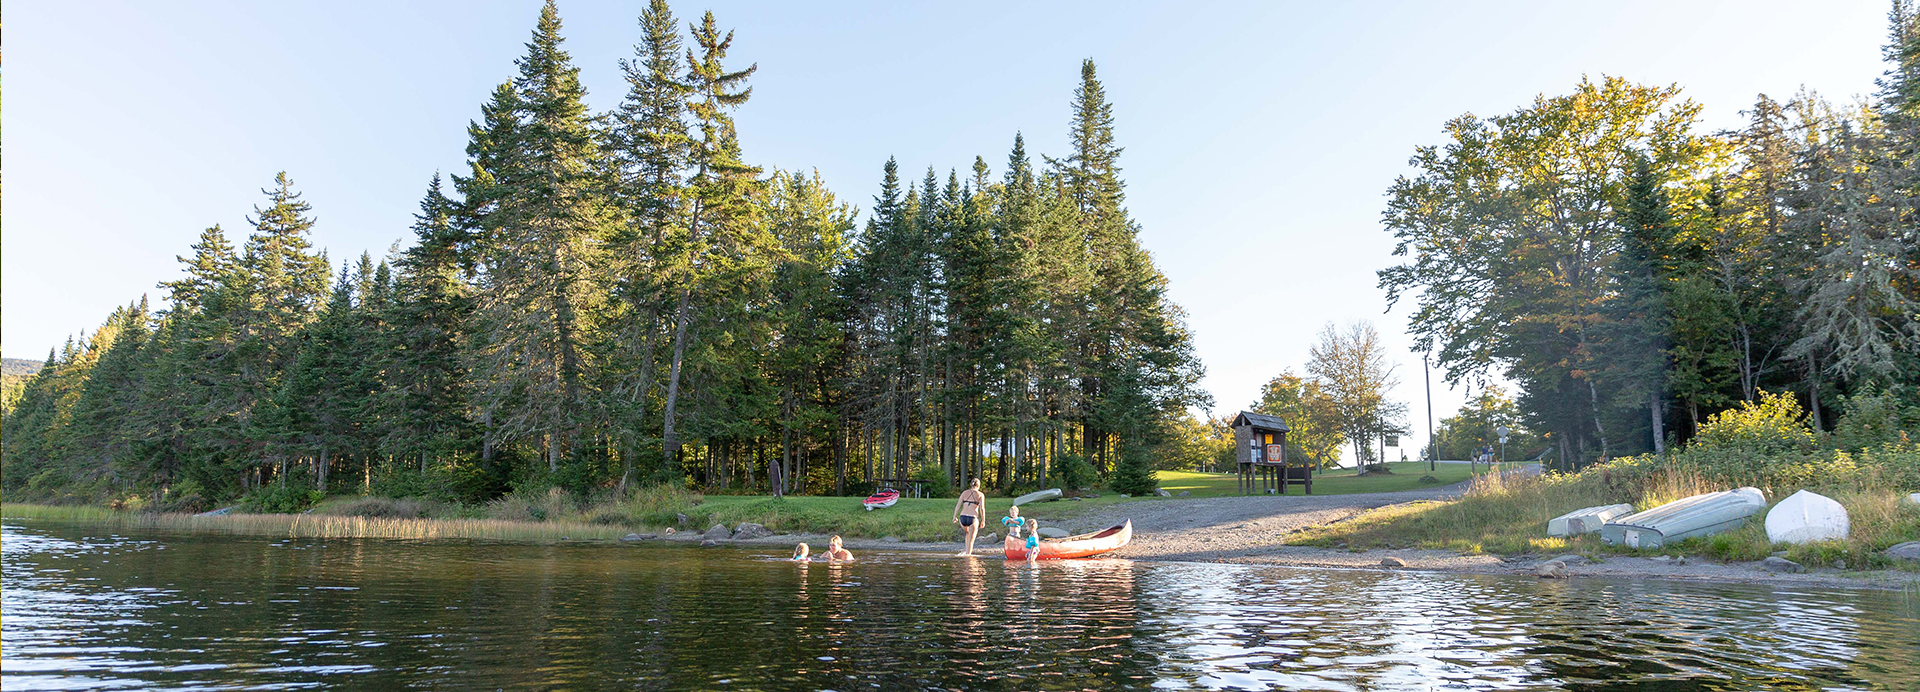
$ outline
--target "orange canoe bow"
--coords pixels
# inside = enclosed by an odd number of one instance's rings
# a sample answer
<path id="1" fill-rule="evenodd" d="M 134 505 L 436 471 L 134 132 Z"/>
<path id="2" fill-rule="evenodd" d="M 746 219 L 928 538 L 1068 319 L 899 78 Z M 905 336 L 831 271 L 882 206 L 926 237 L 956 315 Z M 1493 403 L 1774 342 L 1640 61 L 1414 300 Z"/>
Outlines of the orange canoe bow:
<path id="1" fill-rule="evenodd" d="M 1113 551 L 1127 545 L 1131 538 L 1132 530 L 1131 521 L 1127 520 L 1122 524 L 1095 533 L 1085 534 L 1058 539 L 1043 539 L 1038 545 L 1038 559 L 1082 558 Z M 1007 560 L 1023 560 L 1027 558 L 1024 538 L 1008 537 L 1005 541 L 1005 556 Z"/>

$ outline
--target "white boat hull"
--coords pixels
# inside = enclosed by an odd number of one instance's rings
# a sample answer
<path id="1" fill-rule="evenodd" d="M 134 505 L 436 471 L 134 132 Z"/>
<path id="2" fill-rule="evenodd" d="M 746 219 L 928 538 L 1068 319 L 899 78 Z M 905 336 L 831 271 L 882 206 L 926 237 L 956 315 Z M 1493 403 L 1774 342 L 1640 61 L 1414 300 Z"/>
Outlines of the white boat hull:
<path id="1" fill-rule="evenodd" d="M 1012 502 L 1013 506 L 1019 506 L 1033 502 L 1047 501 L 1058 499 L 1064 494 L 1060 488 L 1053 488 L 1030 493 L 1017 497 Z"/>
<path id="2" fill-rule="evenodd" d="M 1803 489 L 1774 506 L 1767 514 L 1765 524 L 1769 540 L 1774 543 L 1802 544 L 1817 541 L 1846 539 L 1850 530 L 1850 520 L 1846 508 L 1830 498 Z"/>
<path id="3" fill-rule="evenodd" d="M 1616 504 L 1583 508 L 1549 520 L 1547 534 L 1551 537 L 1567 537 L 1600 531 L 1603 525 L 1612 520 L 1633 513 L 1633 507 L 1628 504 Z"/>
<path id="4" fill-rule="evenodd" d="M 1736 527 L 1766 506 L 1764 494 L 1756 488 L 1744 488 L 1692 496 L 1645 511 L 1616 518 L 1602 527 L 1602 538 L 1606 543 L 1633 548 L 1658 548 L 1690 538 L 1716 534 Z"/>

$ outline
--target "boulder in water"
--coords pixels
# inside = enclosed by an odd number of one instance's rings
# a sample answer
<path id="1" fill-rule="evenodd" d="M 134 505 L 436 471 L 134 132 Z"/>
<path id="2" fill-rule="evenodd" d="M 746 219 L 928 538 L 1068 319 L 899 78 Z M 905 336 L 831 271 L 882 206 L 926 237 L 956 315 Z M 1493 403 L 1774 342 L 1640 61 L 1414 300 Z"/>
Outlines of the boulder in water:
<path id="1" fill-rule="evenodd" d="M 748 522 L 743 522 L 737 526 L 730 537 L 735 540 L 762 538 L 772 536 L 773 532 L 760 524 Z"/>
<path id="2" fill-rule="evenodd" d="M 1382 559 L 1380 563 L 1382 567 L 1389 568 L 1402 568 L 1407 567 L 1406 561 L 1400 558 L 1388 556 Z"/>
<path id="3" fill-rule="evenodd" d="M 700 546 L 703 547 L 716 547 L 720 544 L 715 540 L 709 540 L 711 539 L 701 541 Z"/>
<path id="4" fill-rule="evenodd" d="M 1846 508 L 1830 498 L 1805 490 L 1801 490 L 1775 505 L 1767 514 L 1764 522 L 1770 542 L 1800 544 L 1824 540 L 1846 539 L 1851 528 Z"/>

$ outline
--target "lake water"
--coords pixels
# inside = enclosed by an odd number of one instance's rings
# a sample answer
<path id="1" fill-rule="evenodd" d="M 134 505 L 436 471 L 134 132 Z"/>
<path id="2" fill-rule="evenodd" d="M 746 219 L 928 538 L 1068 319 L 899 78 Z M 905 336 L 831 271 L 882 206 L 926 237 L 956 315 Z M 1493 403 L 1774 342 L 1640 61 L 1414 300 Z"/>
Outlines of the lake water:
<path id="1" fill-rule="evenodd" d="M 0 686 L 9 691 L 40 689 L 334 688 L 748 690 L 1431 689 L 1722 690 L 1751 689 L 1920 689 L 1920 596 L 1911 592 L 1849 591 L 1643 581 L 1539 581 L 1523 578 L 1364 572 L 1111 560 L 1017 563 L 913 553 L 866 552 L 855 565 L 795 565 L 767 551 L 683 546 L 285 539 L 112 531 L 75 525 L 11 522 L 4 527 L 4 584 L 0 586 Z"/>

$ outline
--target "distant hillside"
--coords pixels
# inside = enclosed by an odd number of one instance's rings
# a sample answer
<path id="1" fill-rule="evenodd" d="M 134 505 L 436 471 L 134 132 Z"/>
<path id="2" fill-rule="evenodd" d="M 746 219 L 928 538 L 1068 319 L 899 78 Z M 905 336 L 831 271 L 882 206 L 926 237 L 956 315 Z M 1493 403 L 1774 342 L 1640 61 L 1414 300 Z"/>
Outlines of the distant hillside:
<path id="1" fill-rule="evenodd" d="M 0 373 L 12 376 L 26 376 L 34 374 L 43 366 L 44 361 L 12 358 L 0 358 Z"/>

